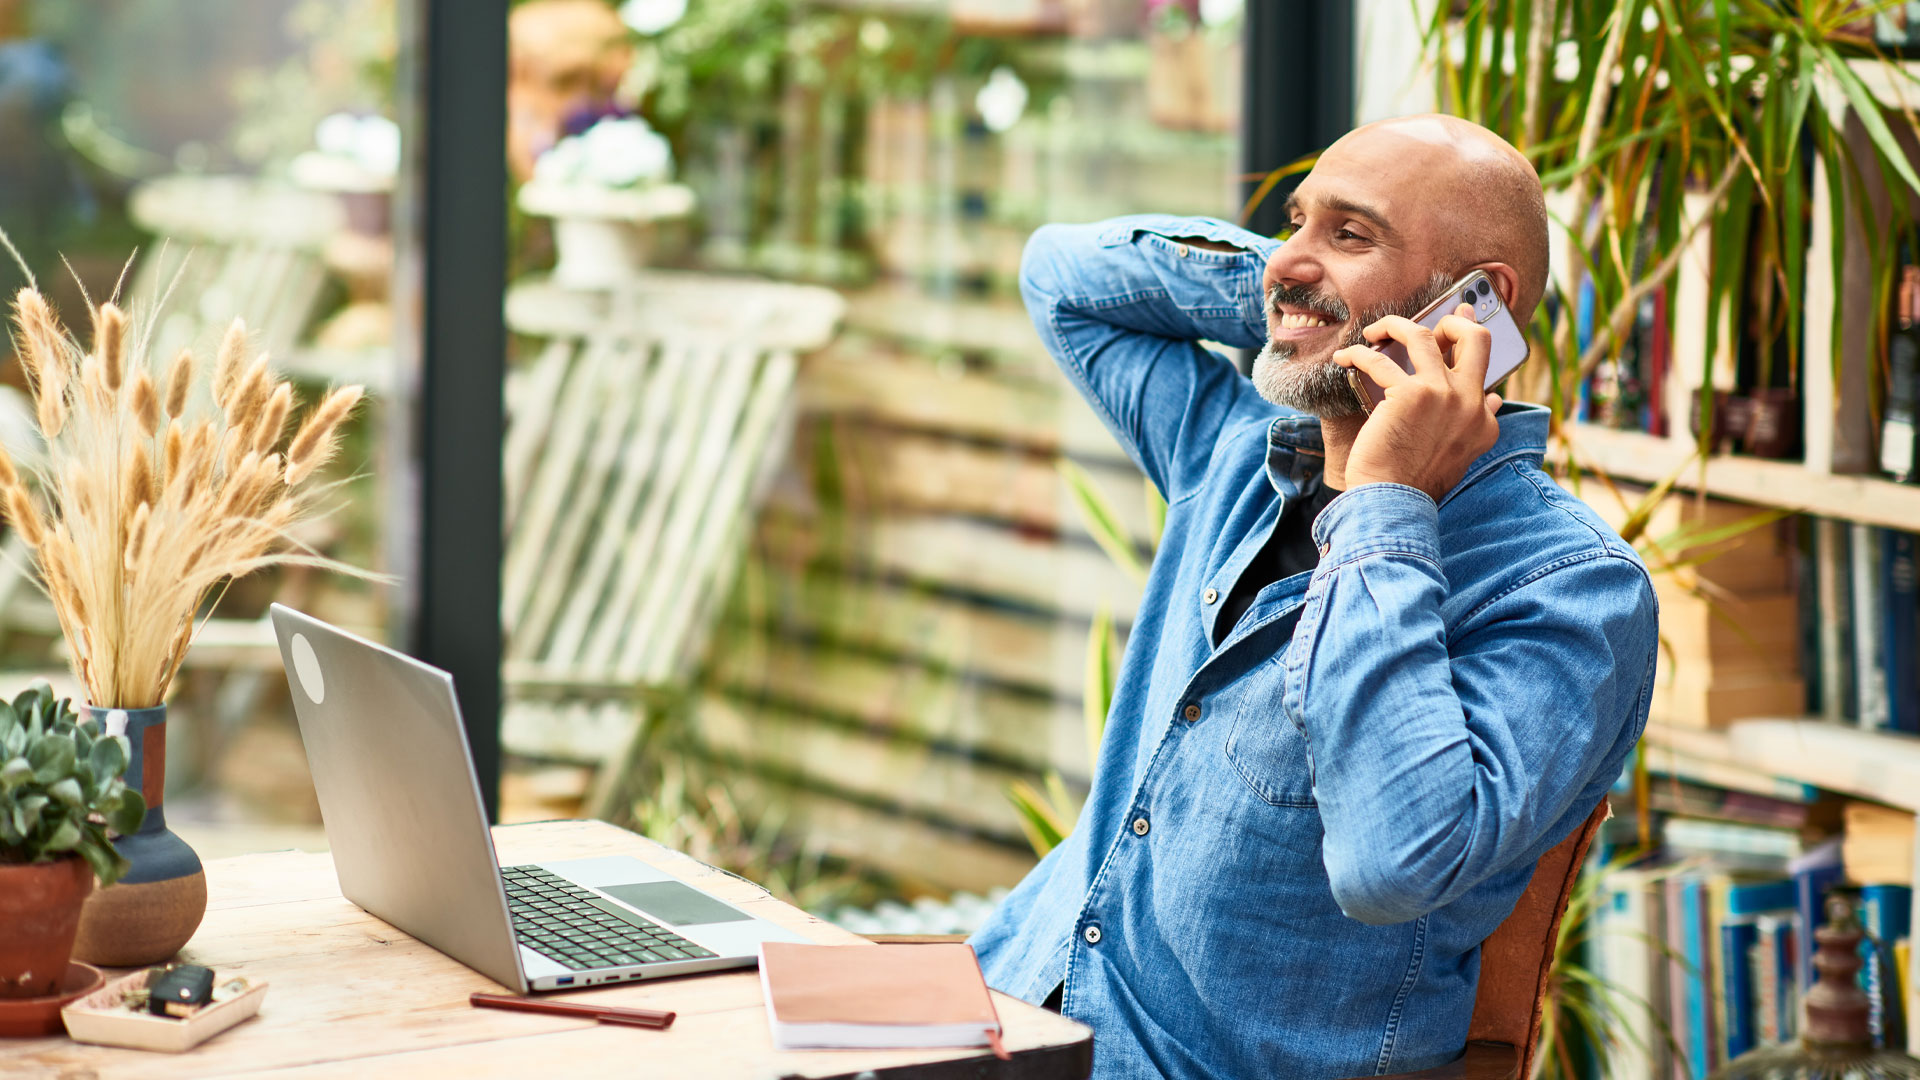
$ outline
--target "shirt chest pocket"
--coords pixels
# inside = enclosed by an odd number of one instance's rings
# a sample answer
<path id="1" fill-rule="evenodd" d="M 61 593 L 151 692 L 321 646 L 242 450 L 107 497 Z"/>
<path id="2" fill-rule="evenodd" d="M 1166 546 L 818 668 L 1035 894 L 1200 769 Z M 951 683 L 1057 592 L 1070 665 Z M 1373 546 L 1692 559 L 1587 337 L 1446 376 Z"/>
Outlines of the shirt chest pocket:
<path id="1" fill-rule="evenodd" d="M 1313 793 L 1313 768 L 1308 744 L 1299 727 L 1286 715 L 1282 704 L 1283 672 L 1280 663 L 1270 661 L 1248 676 L 1244 694 L 1239 699 L 1223 751 L 1240 779 L 1255 796 L 1272 806 L 1311 807 L 1318 805 Z"/>

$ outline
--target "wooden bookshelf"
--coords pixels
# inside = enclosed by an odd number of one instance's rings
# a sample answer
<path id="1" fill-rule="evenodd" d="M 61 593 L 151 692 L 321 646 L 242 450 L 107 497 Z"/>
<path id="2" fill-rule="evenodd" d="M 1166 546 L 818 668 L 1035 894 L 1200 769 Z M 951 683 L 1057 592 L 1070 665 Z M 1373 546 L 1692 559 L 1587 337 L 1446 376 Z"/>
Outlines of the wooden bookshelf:
<path id="1" fill-rule="evenodd" d="M 1920 485 L 1907 485 L 1873 477 L 1826 474 L 1797 463 L 1719 453 L 1682 471 L 1675 487 L 1727 499 L 1892 528 L 1920 531 Z M 1617 479 L 1653 485 L 1681 470 L 1694 457 L 1694 445 L 1690 439 L 1669 438 L 1581 423 L 1570 423 L 1572 458 L 1584 469 L 1601 471 Z M 1557 460 L 1566 461 L 1565 451 L 1556 451 Z"/>
<path id="2" fill-rule="evenodd" d="M 1644 736 L 1647 742 L 1699 758 L 1724 762 L 1759 773 L 1920 812 L 1920 737 L 1886 732 L 1872 732 L 1815 718 L 1790 717 L 1741 720 L 1724 730 L 1708 730 L 1650 723 Z"/>

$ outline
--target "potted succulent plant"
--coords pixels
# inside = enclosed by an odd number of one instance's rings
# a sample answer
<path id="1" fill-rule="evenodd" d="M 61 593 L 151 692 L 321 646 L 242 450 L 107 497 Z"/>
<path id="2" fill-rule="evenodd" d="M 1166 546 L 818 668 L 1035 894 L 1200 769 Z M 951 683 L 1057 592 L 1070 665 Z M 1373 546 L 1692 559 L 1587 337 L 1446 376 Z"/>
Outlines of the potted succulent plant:
<path id="1" fill-rule="evenodd" d="M 114 849 L 109 832 L 133 834 L 145 816 L 144 798 L 121 779 L 131 753 L 125 736 L 108 733 L 94 720 L 84 720 L 44 682 L 37 682 L 9 703 L 0 700 L 0 999 L 39 997 L 58 992 L 68 967 L 83 904 L 97 878 L 102 886 L 112 885 L 128 870 L 129 862 Z"/>

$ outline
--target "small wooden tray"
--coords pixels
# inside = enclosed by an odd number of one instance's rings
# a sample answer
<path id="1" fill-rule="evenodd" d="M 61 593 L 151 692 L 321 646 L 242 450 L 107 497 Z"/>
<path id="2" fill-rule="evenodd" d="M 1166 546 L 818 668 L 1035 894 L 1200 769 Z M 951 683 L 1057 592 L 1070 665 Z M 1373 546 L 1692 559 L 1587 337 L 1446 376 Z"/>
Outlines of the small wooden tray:
<path id="1" fill-rule="evenodd" d="M 68 1034 L 74 1041 L 154 1051 L 183 1052 L 258 1013 L 268 986 L 263 980 L 247 979 L 248 987 L 237 996 L 205 1006 L 188 1018 L 171 1018 L 131 1011 L 122 1004 L 126 991 L 144 986 L 148 972 L 142 970 L 114 981 L 99 990 L 66 1006 L 60 1011 Z M 216 979 L 216 985 L 232 981 Z"/>

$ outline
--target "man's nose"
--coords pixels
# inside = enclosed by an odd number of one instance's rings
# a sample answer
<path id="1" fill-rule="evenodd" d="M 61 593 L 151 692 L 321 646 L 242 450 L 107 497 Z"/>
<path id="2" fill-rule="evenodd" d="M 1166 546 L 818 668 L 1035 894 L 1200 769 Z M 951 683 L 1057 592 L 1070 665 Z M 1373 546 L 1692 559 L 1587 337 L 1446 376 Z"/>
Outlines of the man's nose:
<path id="1" fill-rule="evenodd" d="M 1271 291 L 1276 285 L 1293 286 L 1318 282 L 1322 275 L 1322 267 L 1310 243 L 1301 237 L 1297 236 L 1280 244 L 1267 261 L 1263 274 L 1263 293 Z"/>

